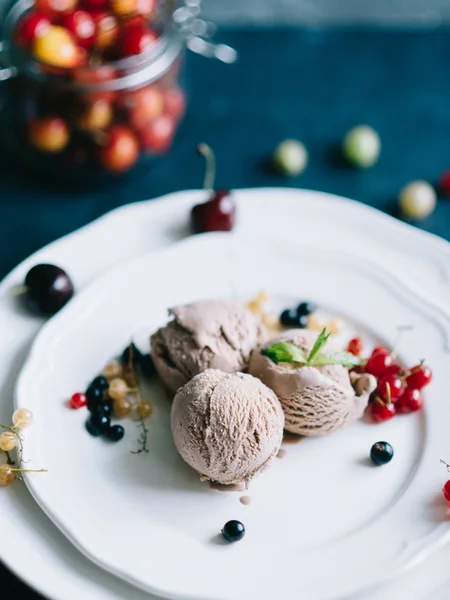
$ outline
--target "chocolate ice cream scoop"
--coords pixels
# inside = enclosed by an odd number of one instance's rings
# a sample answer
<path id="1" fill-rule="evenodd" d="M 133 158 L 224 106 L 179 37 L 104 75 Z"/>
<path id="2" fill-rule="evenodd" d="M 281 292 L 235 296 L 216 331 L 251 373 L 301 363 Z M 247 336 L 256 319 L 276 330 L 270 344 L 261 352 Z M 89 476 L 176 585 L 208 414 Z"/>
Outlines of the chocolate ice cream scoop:
<path id="1" fill-rule="evenodd" d="M 182 458 L 205 479 L 227 485 L 250 481 L 254 476 L 269 466 L 279 450 L 282 440 L 284 421 L 283 411 L 274 393 L 260 381 L 250 375 L 239 373 L 230 374 L 217 370 L 209 369 L 198 375 L 177 392 L 173 403 L 171 415 L 171 426 L 175 444 Z"/>
<path id="2" fill-rule="evenodd" d="M 297 363 L 281 362 L 277 363 L 263 353 L 276 342 L 287 342 L 295 345 L 308 355 L 319 335 L 311 330 L 288 330 L 253 353 L 250 361 L 249 372 L 262 381 L 275 392 L 281 403 L 285 416 L 285 429 L 290 432 L 306 436 L 316 436 L 323 435 L 361 417 L 368 403 L 370 394 L 376 388 L 376 380 L 372 375 L 351 373 L 342 364 L 330 364 L 322 366 L 302 366 Z M 333 341 L 329 339 L 324 349 L 327 354 L 343 350 Z"/>
<path id="3" fill-rule="evenodd" d="M 209 368 L 213 368 L 228 372 L 240 371 L 247 367 L 252 350 L 266 340 L 266 331 L 259 318 L 240 302 L 221 300 L 206 300 L 169 309 L 169 314 L 174 318 L 167 325 L 159 329 L 151 338 L 151 350 L 155 366 L 161 378 L 170 390 L 175 391 L 186 383 L 195 375 Z"/>

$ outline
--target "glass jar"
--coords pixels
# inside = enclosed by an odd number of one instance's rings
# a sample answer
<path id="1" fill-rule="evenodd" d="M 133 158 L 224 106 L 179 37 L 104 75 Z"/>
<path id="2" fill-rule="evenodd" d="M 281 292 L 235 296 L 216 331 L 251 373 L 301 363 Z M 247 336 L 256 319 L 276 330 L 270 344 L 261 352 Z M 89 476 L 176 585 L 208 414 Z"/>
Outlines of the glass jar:
<path id="1" fill-rule="evenodd" d="M 82 183 L 103 180 L 131 171 L 139 164 L 147 164 L 149 158 L 165 154 L 170 148 L 186 109 L 186 97 L 183 76 L 182 61 L 186 38 L 181 29 L 175 26 L 171 10 L 166 10 L 170 2 L 164 1 L 165 11 L 160 8 L 158 18 L 151 24 L 157 31 L 158 37 L 143 53 L 116 60 L 81 60 L 74 68 L 64 68 L 40 61 L 17 42 L 17 27 L 31 6 L 30 0 L 16 0 L 8 6 L 1 17 L 0 78 L 0 135 L 2 143 L 17 156 L 42 174 Z"/>

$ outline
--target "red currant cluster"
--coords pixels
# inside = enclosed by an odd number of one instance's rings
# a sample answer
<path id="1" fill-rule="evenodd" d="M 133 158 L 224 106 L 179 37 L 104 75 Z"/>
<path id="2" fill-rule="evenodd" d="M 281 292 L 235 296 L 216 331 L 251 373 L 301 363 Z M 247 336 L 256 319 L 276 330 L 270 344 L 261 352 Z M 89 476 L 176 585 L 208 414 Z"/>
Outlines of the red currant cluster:
<path id="1" fill-rule="evenodd" d="M 371 400 L 371 414 L 374 421 L 379 422 L 385 421 L 391 418 L 396 414 L 413 412 L 422 408 L 423 400 L 421 390 L 429 384 L 432 378 L 432 372 L 429 367 L 421 363 L 407 370 L 395 362 L 390 351 L 383 347 L 379 346 L 374 348 L 364 367 L 355 367 L 356 371 L 369 373 L 377 378 L 378 384 Z M 356 356 L 360 356 L 363 348 L 360 338 L 355 338 L 349 341 L 347 350 Z"/>
<path id="2" fill-rule="evenodd" d="M 86 163 L 96 159 L 108 172 L 119 173 L 129 170 L 137 161 L 141 152 L 159 155 L 170 148 L 178 123 L 185 111 L 185 94 L 177 84 L 178 64 L 176 64 L 157 81 L 134 90 L 85 92 L 42 89 L 36 94 L 34 110 L 26 125 L 26 139 L 31 146 L 41 152 L 53 155 L 63 153 L 66 163 Z M 90 88 L 120 79 L 122 73 L 111 61 L 144 53 L 158 41 L 158 35 L 154 26 L 157 0 L 35 0 L 33 8 L 19 22 L 15 37 L 17 44 L 32 54 L 40 63 L 42 70 L 61 76 L 67 81 Z"/>

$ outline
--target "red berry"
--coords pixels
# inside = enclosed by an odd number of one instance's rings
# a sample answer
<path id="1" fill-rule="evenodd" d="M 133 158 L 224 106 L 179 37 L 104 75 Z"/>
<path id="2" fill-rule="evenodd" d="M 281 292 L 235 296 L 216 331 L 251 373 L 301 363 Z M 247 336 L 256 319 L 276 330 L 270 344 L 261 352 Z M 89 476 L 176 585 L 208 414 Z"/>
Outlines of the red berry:
<path id="1" fill-rule="evenodd" d="M 86 406 L 87 402 L 87 398 L 85 394 L 83 393 L 74 393 L 70 400 L 70 404 L 74 409 L 78 409 L 83 407 Z"/>
<path id="2" fill-rule="evenodd" d="M 183 90 L 177 87 L 175 87 L 167 90 L 164 95 L 164 112 L 169 115 L 178 120 L 184 115 L 186 107 L 186 99 Z"/>
<path id="3" fill-rule="evenodd" d="M 400 397 L 403 393 L 404 385 L 402 380 L 394 374 L 390 374 L 386 375 L 386 372 L 378 382 L 377 391 L 380 397 L 385 401 L 389 401 L 389 397 L 392 402 L 396 402 Z"/>
<path id="4" fill-rule="evenodd" d="M 138 0 L 138 5 L 137 10 L 141 15 L 145 15 L 147 17 L 152 13 L 156 11 L 157 7 L 157 0 Z"/>
<path id="5" fill-rule="evenodd" d="M 116 43 L 119 33 L 119 25 L 117 19 L 111 12 L 101 10 L 103 11 L 93 11 L 91 14 L 96 26 L 95 41 L 95 47 L 99 49 L 105 49 L 110 47 Z"/>
<path id="6" fill-rule="evenodd" d="M 356 356 L 358 356 L 361 354 L 363 346 L 362 345 L 362 341 L 358 338 L 354 338 L 349 341 L 347 349 L 348 352 Z"/>
<path id="7" fill-rule="evenodd" d="M 410 370 L 414 372 L 406 377 L 407 387 L 420 390 L 421 389 L 429 384 L 432 378 L 432 373 L 431 369 L 427 366 L 423 366 L 417 365 Z"/>
<path id="8" fill-rule="evenodd" d="M 31 48 L 35 39 L 47 33 L 51 25 L 50 20 L 43 13 L 33 13 L 29 12 L 20 22 L 17 31 L 17 42 L 21 45 L 27 48 Z"/>
<path id="9" fill-rule="evenodd" d="M 389 350 L 382 346 L 377 346 L 373 348 L 372 352 L 372 356 L 374 356 L 377 354 L 390 354 Z"/>
<path id="10" fill-rule="evenodd" d="M 164 101 L 162 93 L 156 86 L 148 86 L 135 91 L 122 94 L 120 103 L 129 113 L 130 122 L 135 129 L 139 129 L 146 126 L 149 122 L 158 118 L 162 113 L 164 105 Z"/>
<path id="11" fill-rule="evenodd" d="M 236 208 L 235 202 L 228 190 L 220 190 L 215 192 L 211 199 L 204 203 L 194 206 L 191 213 L 191 219 L 194 231 L 200 233 L 215 231 L 231 231 L 234 225 L 235 220 Z"/>
<path id="12" fill-rule="evenodd" d="M 67 28 L 74 36 L 80 45 L 87 48 L 93 45 L 95 40 L 96 24 L 90 13 L 84 10 L 77 10 L 63 18 L 63 26 Z"/>
<path id="13" fill-rule="evenodd" d="M 446 197 L 450 197 L 450 170 L 446 170 L 441 176 L 438 183 L 438 191 L 441 195 Z"/>
<path id="14" fill-rule="evenodd" d="M 401 398 L 402 412 L 416 411 L 421 409 L 423 405 L 423 398 L 419 389 L 407 388 Z"/>
<path id="15" fill-rule="evenodd" d="M 78 0 L 35 0 L 35 6 L 37 10 L 43 12 L 51 17 L 52 21 L 53 21 L 62 15 L 68 14 L 74 10 L 76 6 Z"/>
<path id="16" fill-rule="evenodd" d="M 447 481 L 442 490 L 445 498 L 446 498 L 446 500 L 450 502 L 450 480 L 448 481 Z"/>
<path id="17" fill-rule="evenodd" d="M 374 354 L 370 357 L 366 365 L 366 372 L 371 374 L 376 377 L 380 377 L 385 374 L 386 369 L 392 365 L 392 359 L 390 355 L 380 351 L 378 353 Z"/>
<path id="18" fill-rule="evenodd" d="M 386 368 L 386 369 L 384 373 L 384 377 L 388 375 L 397 375 L 401 374 L 403 370 L 401 366 L 397 364 L 393 364 Z"/>
<path id="19" fill-rule="evenodd" d="M 161 154 L 165 152 L 170 148 L 175 132 L 175 123 L 173 119 L 167 115 L 163 115 L 141 128 L 138 132 L 142 147 L 145 151 L 157 154 Z"/>
<path id="20" fill-rule="evenodd" d="M 121 51 L 124 56 L 130 56 L 140 54 L 144 52 L 153 44 L 157 41 L 158 37 L 154 32 L 146 28 L 137 26 L 126 28 L 123 34 L 121 42 Z"/>
<path id="21" fill-rule="evenodd" d="M 96 9 L 103 8 L 108 4 L 108 0 L 83 0 L 83 4 L 89 9 Z"/>
<path id="22" fill-rule="evenodd" d="M 375 422 L 382 422 L 391 419 L 395 415 L 396 411 L 394 404 L 387 404 L 383 405 L 376 401 L 371 405 L 372 409 L 372 417 Z"/>
<path id="23" fill-rule="evenodd" d="M 107 143 L 101 147 L 100 154 L 100 159 L 104 167 L 108 170 L 114 173 L 120 173 L 129 169 L 137 162 L 139 155 L 139 147 L 137 139 L 132 130 L 125 126 L 117 125 L 109 130 Z"/>

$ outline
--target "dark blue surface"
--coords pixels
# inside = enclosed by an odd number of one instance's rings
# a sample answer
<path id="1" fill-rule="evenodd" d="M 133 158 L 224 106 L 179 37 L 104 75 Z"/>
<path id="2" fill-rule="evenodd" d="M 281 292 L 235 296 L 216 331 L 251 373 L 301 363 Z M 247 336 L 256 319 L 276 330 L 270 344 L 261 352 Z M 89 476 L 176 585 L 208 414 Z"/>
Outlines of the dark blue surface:
<path id="1" fill-rule="evenodd" d="M 35 182 L 3 155 L 0 165 L 0 275 L 4 275 L 17 263 L 39 247 L 85 224 L 111 209 L 125 203 L 153 197 L 176 190 L 201 186 L 204 166 L 193 150 L 198 142 L 207 142 L 215 148 L 219 164 L 217 183 L 219 187 L 246 187 L 287 185 L 327 191 L 354 198 L 386 211 L 392 211 L 399 188 L 412 179 L 426 179 L 434 182 L 443 170 L 450 167 L 450 29 L 425 32 L 385 30 L 240 30 L 220 31 L 220 38 L 240 50 L 240 61 L 234 66 L 222 65 L 190 54 L 187 65 L 191 84 L 191 104 L 189 116 L 176 147 L 169 157 L 156 161 L 148 171 L 133 179 L 118 182 L 108 190 L 87 193 L 65 192 L 48 186 L 37 188 Z M 369 123 L 379 131 L 383 144 L 381 161 L 369 171 L 354 170 L 343 165 L 336 155 L 336 149 L 347 129 L 358 123 Z M 304 175 L 294 179 L 279 177 L 266 167 L 275 144 L 287 137 L 297 137 L 305 143 L 310 153 L 310 163 Z M 450 202 L 441 201 L 432 216 L 422 223 L 423 228 L 450 239 Z M 6 598 L 13 590 L 22 599 L 33 597 L 4 570 L 0 570 L 0 587 Z"/>

